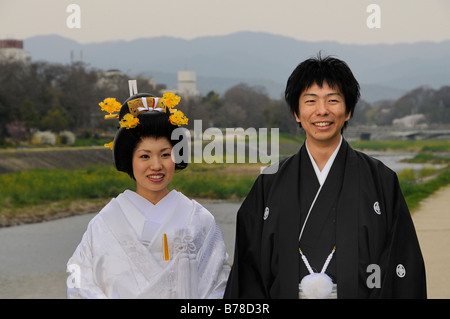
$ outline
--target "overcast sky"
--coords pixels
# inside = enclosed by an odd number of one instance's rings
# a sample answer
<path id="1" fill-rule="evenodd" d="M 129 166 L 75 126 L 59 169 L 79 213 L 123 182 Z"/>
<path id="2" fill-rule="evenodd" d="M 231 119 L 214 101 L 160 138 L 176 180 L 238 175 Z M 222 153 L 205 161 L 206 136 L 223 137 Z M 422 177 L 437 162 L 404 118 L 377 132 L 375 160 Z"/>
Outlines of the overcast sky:
<path id="1" fill-rule="evenodd" d="M 261 31 L 308 41 L 335 41 L 343 43 L 389 43 L 450 40 L 450 0 L 312 0 L 167 0 L 26 0 L 0 0 L 0 39 L 10 38 L 23 39 L 37 35 L 58 34 L 82 43 L 101 42 L 115 40 L 128 40 L 159 36 L 171 36 L 186 39 L 191 39 L 204 36 L 224 35 L 242 31 Z M 69 4 L 77 4 L 80 9 L 80 28 L 69 28 L 66 20 L 73 12 L 66 12 Z M 370 4 L 376 4 L 379 9 L 379 15 L 374 11 L 366 12 Z M 369 28 L 367 19 L 373 22 L 380 22 L 380 28 Z"/>

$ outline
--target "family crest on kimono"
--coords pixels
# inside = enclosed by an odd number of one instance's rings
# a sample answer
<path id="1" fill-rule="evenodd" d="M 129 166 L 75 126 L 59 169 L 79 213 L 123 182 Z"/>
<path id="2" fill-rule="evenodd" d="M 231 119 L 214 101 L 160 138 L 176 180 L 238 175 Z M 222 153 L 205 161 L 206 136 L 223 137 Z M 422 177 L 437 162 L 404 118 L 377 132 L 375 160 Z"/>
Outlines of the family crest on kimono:
<path id="1" fill-rule="evenodd" d="M 105 145 L 112 148 L 114 164 L 118 171 L 127 173 L 136 183 L 136 190 L 126 190 L 108 203 L 89 223 L 86 230 L 68 263 L 68 268 L 79 270 L 77 283 L 67 286 L 67 298 L 223 298 L 230 267 L 222 234 L 212 214 L 200 204 L 175 190 L 169 190 L 168 186 L 177 170 L 185 169 L 188 165 L 170 151 L 180 141 L 171 139 L 173 130 L 188 122 L 188 118 L 175 107 L 181 99 L 172 93 L 165 93 L 161 98 L 145 93 L 137 94 L 136 82 L 130 81 L 130 97 L 122 104 L 111 97 L 100 103 L 102 110 L 108 112 L 107 119 L 119 119 L 120 126 L 112 143 Z"/>

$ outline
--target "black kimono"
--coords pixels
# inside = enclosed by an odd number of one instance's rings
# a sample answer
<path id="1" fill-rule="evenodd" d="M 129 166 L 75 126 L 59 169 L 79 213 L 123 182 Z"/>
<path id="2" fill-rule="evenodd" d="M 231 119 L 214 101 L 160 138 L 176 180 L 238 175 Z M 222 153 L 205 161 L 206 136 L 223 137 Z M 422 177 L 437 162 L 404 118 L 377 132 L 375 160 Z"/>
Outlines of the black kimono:
<path id="1" fill-rule="evenodd" d="M 319 185 L 304 144 L 298 153 L 280 162 L 278 171 L 274 174 L 263 174 L 259 176 L 238 212 L 234 260 L 224 298 L 298 298 L 300 280 L 308 273 L 299 253 L 299 246 L 316 272 L 320 272 L 325 260 L 335 245 L 337 249 L 326 272 L 337 285 L 337 298 L 426 298 L 425 268 L 414 226 L 395 173 L 381 162 L 353 149 L 343 140 L 327 178 L 309 216 L 300 243 L 298 242 L 300 230 Z"/>

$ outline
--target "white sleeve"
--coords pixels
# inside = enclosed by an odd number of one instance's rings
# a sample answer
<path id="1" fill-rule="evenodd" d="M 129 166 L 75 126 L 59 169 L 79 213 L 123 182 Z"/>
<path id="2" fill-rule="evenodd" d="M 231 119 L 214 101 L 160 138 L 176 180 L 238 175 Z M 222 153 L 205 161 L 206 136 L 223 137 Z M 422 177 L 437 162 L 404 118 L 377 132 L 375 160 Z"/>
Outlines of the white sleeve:
<path id="1" fill-rule="evenodd" d="M 80 243 L 72 256 L 67 263 L 67 270 L 69 273 L 66 283 L 67 291 L 67 299 L 80 299 L 84 298 L 89 299 L 106 299 L 107 297 L 94 278 L 93 269 L 95 269 L 94 264 L 94 260 L 92 252 L 92 227 L 94 220 L 88 225 L 87 231 L 84 234 Z"/>
<path id="2" fill-rule="evenodd" d="M 199 298 L 206 299 L 212 299 L 223 298 L 229 274 L 231 269 L 228 260 L 228 256 L 222 233 L 214 218 L 206 209 L 202 207 L 203 210 L 207 212 L 207 217 L 203 214 L 203 220 L 205 228 L 208 230 L 203 243 L 198 253 L 199 264 L 198 268 L 199 284 Z"/>

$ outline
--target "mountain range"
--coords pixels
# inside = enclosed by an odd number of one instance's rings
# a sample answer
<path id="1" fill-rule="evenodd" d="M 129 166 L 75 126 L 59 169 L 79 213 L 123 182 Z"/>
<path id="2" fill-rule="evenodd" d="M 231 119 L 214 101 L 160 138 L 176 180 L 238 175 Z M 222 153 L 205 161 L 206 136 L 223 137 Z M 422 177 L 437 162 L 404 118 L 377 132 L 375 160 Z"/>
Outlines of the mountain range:
<path id="1" fill-rule="evenodd" d="M 43 60 L 52 63 L 60 63 L 67 64 L 74 60 L 80 60 L 95 68 L 106 70 L 117 69 L 131 76 L 141 75 L 154 77 L 157 84 L 166 84 L 169 89 L 177 86 L 177 72 L 181 70 L 195 70 L 197 75 L 197 88 L 203 95 L 213 90 L 222 95 L 228 88 L 240 83 L 246 83 L 252 86 L 263 86 L 268 94 L 273 98 L 278 99 L 282 98 L 286 82 L 293 69 L 303 60 L 317 55 L 320 50 L 323 55 L 333 55 L 347 62 L 361 85 L 362 98 L 370 103 L 385 99 L 395 99 L 407 92 L 420 86 L 424 86 L 437 89 L 445 85 L 450 85 L 450 40 L 439 42 L 425 42 L 390 44 L 344 44 L 336 42 L 309 42 L 267 33 L 251 32 L 241 32 L 223 36 L 202 37 L 190 40 L 171 37 L 160 37 L 82 44 L 70 39 L 55 35 L 43 35 L 31 37 L 24 40 L 25 51 L 30 52 L 33 61 Z"/>

